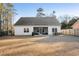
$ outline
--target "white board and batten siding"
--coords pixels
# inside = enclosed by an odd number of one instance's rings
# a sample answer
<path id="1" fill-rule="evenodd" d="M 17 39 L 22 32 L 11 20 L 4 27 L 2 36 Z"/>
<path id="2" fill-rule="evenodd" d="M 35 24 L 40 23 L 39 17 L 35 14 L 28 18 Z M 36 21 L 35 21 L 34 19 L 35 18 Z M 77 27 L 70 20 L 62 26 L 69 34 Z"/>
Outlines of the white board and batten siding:
<path id="1" fill-rule="evenodd" d="M 52 35 L 53 34 L 52 29 L 53 28 L 57 28 L 57 32 L 61 32 L 61 26 L 47 26 L 43 25 L 45 26 L 38 25 L 40 26 L 36 25 L 38 26 L 16 26 L 14 27 L 15 31 L 15 35 L 32 35 L 33 29 L 33 27 L 48 27 L 48 35 Z M 24 33 L 24 28 L 29 28 L 29 32 Z"/>

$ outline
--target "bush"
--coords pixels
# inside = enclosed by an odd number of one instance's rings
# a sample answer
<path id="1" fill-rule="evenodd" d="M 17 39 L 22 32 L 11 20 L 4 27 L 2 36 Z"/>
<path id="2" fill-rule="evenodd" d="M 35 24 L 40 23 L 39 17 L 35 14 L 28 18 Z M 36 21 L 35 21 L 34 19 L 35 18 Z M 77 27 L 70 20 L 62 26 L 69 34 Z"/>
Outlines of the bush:
<path id="1" fill-rule="evenodd" d="M 4 31 L 4 36 L 8 35 L 8 31 Z"/>
<path id="2" fill-rule="evenodd" d="M 10 35 L 14 36 L 14 32 L 10 30 L 9 32 L 9 36 Z"/>
<path id="3" fill-rule="evenodd" d="M 0 30 L 0 36 L 3 36 L 4 35 L 4 31 Z"/>
<path id="4" fill-rule="evenodd" d="M 7 36 L 8 35 L 8 31 L 2 31 L 1 29 L 0 34 L 0 36 Z"/>
<path id="5" fill-rule="evenodd" d="M 10 35 L 14 36 L 14 33 L 11 31 L 4 31 L 0 30 L 0 36 L 5 36 Z"/>

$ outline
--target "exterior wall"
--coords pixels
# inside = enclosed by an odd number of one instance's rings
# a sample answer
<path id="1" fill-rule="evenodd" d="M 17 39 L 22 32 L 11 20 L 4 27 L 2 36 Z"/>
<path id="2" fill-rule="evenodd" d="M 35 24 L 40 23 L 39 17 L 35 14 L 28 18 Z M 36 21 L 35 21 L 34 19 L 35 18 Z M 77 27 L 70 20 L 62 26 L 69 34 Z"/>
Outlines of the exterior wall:
<path id="1" fill-rule="evenodd" d="M 31 35 L 33 31 L 33 27 L 31 26 L 16 26 L 14 27 L 15 31 L 15 35 Z M 29 32 L 25 32 L 24 34 L 24 28 L 29 28 Z"/>
<path id="2" fill-rule="evenodd" d="M 57 28 L 57 32 L 61 32 L 61 27 L 59 26 L 47 26 L 43 25 L 45 26 L 38 25 L 40 26 L 16 26 L 14 27 L 15 31 L 15 35 L 32 35 L 33 29 L 33 27 L 48 27 L 48 35 L 52 35 L 53 33 L 52 32 L 52 28 Z M 24 33 L 24 28 L 29 28 L 29 32 Z"/>
<path id="3" fill-rule="evenodd" d="M 52 29 L 53 28 L 57 28 L 57 32 L 59 32 L 60 34 L 61 30 L 61 26 L 49 26 L 48 29 L 48 34 L 51 35 L 53 34 Z"/>

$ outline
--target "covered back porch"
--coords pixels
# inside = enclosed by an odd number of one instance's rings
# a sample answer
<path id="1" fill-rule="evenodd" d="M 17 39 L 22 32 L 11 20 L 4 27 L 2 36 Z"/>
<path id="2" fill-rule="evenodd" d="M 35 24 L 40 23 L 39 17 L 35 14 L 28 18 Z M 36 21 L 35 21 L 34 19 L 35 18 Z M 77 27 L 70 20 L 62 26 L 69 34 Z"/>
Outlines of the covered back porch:
<path id="1" fill-rule="evenodd" d="M 33 27 L 33 32 L 36 33 L 44 35 L 48 35 L 48 27 Z"/>

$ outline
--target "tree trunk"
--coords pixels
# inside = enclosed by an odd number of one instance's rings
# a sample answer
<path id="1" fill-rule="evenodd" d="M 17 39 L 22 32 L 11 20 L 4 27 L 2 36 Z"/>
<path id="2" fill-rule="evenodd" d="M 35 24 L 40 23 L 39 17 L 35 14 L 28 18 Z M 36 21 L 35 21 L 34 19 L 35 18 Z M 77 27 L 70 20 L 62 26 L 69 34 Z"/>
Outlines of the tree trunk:
<path id="1" fill-rule="evenodd" d="M 0 17 L 0 31 L 1 29 L 1 22 L 2 24 L 1 18 L 1 14 Z"/>

